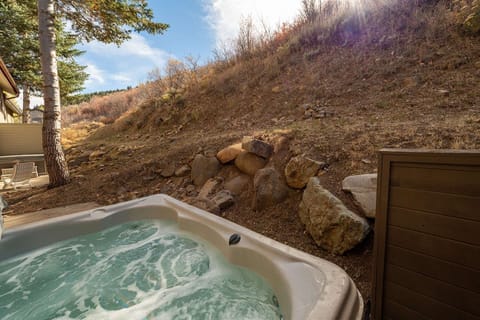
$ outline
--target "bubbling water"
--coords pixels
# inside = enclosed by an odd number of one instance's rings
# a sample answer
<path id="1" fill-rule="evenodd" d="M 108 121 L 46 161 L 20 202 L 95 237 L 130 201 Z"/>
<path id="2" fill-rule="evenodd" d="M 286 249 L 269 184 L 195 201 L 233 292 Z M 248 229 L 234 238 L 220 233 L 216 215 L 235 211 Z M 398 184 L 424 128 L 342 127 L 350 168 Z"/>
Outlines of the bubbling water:
<path id="1" fill-rule="evenodd" d="M 142 221 L 123 224 L 98 233 L 85 235 L 58 243 L 0 263 L 0 319 L 152 319 L 282 319 L 281 312 L 273 292 L 264 280 L 251 271 L 229 264 L 217 250 L 191 235 L 179 231 L 173 223 L 154 221 Z"/>

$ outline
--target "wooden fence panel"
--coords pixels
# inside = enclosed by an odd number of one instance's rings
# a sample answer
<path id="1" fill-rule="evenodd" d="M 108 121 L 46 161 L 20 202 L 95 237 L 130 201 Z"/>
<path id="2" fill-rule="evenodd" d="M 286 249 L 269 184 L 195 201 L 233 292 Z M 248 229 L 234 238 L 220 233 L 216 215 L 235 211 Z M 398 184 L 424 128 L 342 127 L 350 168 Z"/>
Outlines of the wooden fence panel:
<path id="1" fill-rule="evenodd" d="M 464 319 L 480 319 L 480 151 L 449 151 L 381 150 L 379 154 L 379 169 L 375 234 L 374 262 L 373 301 L 372 315 L 374 319 L 433 319 L 437 320 Z"/>

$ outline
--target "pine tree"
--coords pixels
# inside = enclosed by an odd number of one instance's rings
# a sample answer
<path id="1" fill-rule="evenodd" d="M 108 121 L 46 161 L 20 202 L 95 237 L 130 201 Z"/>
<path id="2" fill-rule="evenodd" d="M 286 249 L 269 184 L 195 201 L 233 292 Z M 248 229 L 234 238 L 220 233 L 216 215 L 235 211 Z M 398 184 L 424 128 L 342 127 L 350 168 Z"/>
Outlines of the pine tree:
<path id="1" fill-rule="evenodd" d="M 75 35 L 64 31 L 65 27 L 62 22 L 62 26 L 57 27 L 56 35 L 57 39 L 58 66 L 58 70 L 60 86 L 60 91 L 61 105 L 66 105 L 70 104 L 70 97 L 83 90 L 85 81 L 88 79 L 88 75 L 85 71 L 86 67 L 77 63 L 75 59 L 82 55 L 85 52 L 75 48 L 79 42 Z"/>
<path id="2" fill-rule="evenodd" d="M 41 85 L 40 66 L 39 55 L 38 34 L 36 30 L 38 26 L 35 19 L 36 10 L 33 1 L 26 1 L 20 2 L 9 0 L 5 0 L 0 3 L 0 24 L 2 27 L 0 38 L 0 54 L 6 64 L 9 68 L 16 82 L 23 89 L 23 122 L 27 122 L 28 118 L 28 107 L 26 108 L 30 103 L 30 93 L 40 90 Z"/>
<path id="3" fill-rule="evenodd" d="M 30 101 L 30 94 L 40 94 L 42 86 L 40 59 L 40 51 L 38 37 L 37 5 L 35 0 L 16 1 L 12 0 L 5 0 L 0 3 L 0 24 L 2 28 L 0 32 L 0 53 L 18 85 L 23 89 L 23 120 L 27 123 Z M 88 76 L 84 71 L 85 67 L 78 64 L 74 59 L 84 53 L 74 47 L 80 42 L 73 34 L 67 32 L 64 23 L 57 21 L 55 27 L 58 44 L 57 48 L 59 57 L 59 74 L 62 91 L 61 99 L 66 102 L 71 95 L 83 90 L 83 85 Z"/>
<path id="4" fill-rule="evenodd" d="M 166 24 L 153 22 L 153 11 L 149 8 L 146 0 L 38 0 L 38 13 L 41 60 L 43 79 L 43 88 L 45 103 L 43 130 L 43 144 L 46 163 L 50 179 L 50 187 L 57 187 L 69 182 L 69 172 L 61 146 L 60 91 L 56 50 L 55 23 L 60 17 L 70 22 L 72 28 L 77 34 L 79 39 L 90 41 L 95 39 L 107 43 L 114 43 L 118 45 L 129 39 L 132 31 L 138 32 L 145 31 L 153 34 L 162 32 L 168 28 Z"/>

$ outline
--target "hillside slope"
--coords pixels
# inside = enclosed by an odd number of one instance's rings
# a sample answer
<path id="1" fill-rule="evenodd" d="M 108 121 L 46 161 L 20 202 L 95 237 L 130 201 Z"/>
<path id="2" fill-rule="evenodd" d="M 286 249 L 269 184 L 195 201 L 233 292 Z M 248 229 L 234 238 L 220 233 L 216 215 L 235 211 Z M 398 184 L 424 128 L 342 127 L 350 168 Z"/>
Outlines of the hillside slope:
<path id="1" fill-rule="evenodd" d="M 9 214 L 15 214 L 79 202 L 92 201 L 108 204 L 157 193 L 166 193 L 184 201 L 192 198 L 187 188 L 191 183 L 188 178 L 161 176 L 162 169 L 172 164 L 176 167 L 191 163 L 195 154 L 213 155 L 222 148 L 241 140 L 243 136 L 256 136 L 272 143 L 277 149 L 272 163 L 281 173 L 292 155 L 303 154 L 328 164 L 328 170 L 321 176 L 322 184 L 343 201 L 351 209 L 358 212 L 349 196 L 341 192 L 341 182 L 347 175 L 376 172 L 376 153 L 380 148 L 480 149 L 480 38 L 461 34 L 453 22 L 450 11 L 441 6 L 419 6 L 402 4 L 377 10 L 373 13 L 342 21 L 326 31 L 307 25 L 292 28 L 281 42 L 249 58 L 208 66 L 197 83 L 183 92 L 180 99 L 166 100 L 159 95 L 145 102 L 110 125 L 74 125 L 64 131 L 66 135 L 85 133 L 68 145 L 66 151 L 72 175 L 72 183 L 53 190 L 36 190 L 6 195 L 11 207 Z M 372 235 L 361 245 L 344 256 L 334 256 L 317 247 L 300 222 L 297 211 L 302 192 L 291 190 L 288 199 L 280 205 L 257 212 L 252 209 L 252 182 L 247 190 L 236 199 L 235 205 L 224 212 L 224 217 L 282 242 L 339 264 L 353 277 L 365 298 L 369 298 L 371 266 Z M 223 168 L 220 174 L 225 180 L 239 174 L 232 164 Z"/>

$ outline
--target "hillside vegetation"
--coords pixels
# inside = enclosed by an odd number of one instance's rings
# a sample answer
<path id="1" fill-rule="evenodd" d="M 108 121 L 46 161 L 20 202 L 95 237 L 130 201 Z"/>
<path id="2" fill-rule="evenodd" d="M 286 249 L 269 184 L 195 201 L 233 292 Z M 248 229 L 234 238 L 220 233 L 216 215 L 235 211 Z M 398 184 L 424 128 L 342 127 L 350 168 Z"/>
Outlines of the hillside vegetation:
<path id="1" fill-rule="evenodd" d="M 161 77 L 135 89 L 92 100 L 89 106 L 65 108 L 66 115 L 75 108 L 79 118 L 70 117 L 70 127 L 64 130 L 67 156 L 73 177 L 73 183 L 53 190 L 36 190 L 7 196 L 13 214 L 72 203 L 90 201 L 108 204 L 157 193 L 166 193 L 187 202 L 191 197 L 189 177 L 163 177 L 162 172 L 170 166 L 190 165 L 196 154 L 215 155 L 221 148 L 240 141 L 243 136 L 254 136 L 274 144 L 276 153 L 271 163 L 282 173 L 291 156 L 303 154 L 328 165 L 321 178 L 322 184 L 355 212 L 359 212 L 349 197 L 341 191 L 341 182 L 347 175 L 376 172 L 377 152 L 380 148 L 480 149 L 480 37 L 462 28 L 462 17 L 454 4 L 435 1 L 384 1 L 375 5 L 342 6 L 327 3 L 322 8 L 306 7 L 297 22 L 276 32 L 252 33 L 254 26 L 246 19 L 234 49 L 217 51 L 213 63 L 200 67 L 191 59 L 184 62 L 171 61 Z M 226 218 L 285 243 L 339 264 L 353 277 L 365 298 L 369 299 L 372 236 L 355 249 L 342 256 L 334 256 L 317 247 L 300 222 L 297 213 L 302 191 L 290 190 L 288 199 L 282 204 L 259 211 L 252 210 L 252 185 L 236 199 L 235 204 L 221 214 Z M 238 174 L 233 165 L 223 167 L 219 175 L 226 180 Z M 111 113 L 113 108 L 119 108 L 119 113 Z"/>

